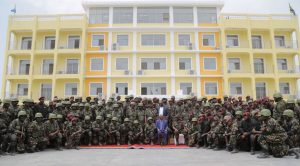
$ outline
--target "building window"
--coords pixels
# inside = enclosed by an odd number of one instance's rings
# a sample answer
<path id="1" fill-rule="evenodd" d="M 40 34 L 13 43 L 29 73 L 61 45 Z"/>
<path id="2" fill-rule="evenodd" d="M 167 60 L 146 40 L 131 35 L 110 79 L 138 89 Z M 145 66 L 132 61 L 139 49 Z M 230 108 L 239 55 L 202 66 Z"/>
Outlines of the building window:
<path id="1" fill-rule="evenodd" d="M 278 70 L 288 70 L 287 63 L 287 59 L 282 58 L 278 58 L 277 60 L 277 64 Z"/>
<path id="2" fill-rule="evenodd" d="M 77 59 L 67 59 L 67 69 L 66 73 L 69 74 L 78 74 L 79 72 L 79 60 Z"/>
<path id="3" fill-rule="evenodd" d="M 283 36 L 275 36 L 275 44 L 277 48 L 285 47 L 285 37 Z"/>
<path id="4" fill-rule="evenodd" d="M 282 82 L 279 84 L 280 88 L 280 93 L 285 94 L 290 94 L 290 87 L 289 83 L 285 82 Z"/>
<path id="5" fill-rule="evenodd" d="M 137 12 L 137 23 L 169 23 L 169 7 L 138 7 Z"/>
<path id="6" fill-rule="evenodd" d="M 116 58 L 116 70 L 128 70 L 128 58 Z"/>
<path id="7" fill-rule="evenodd" d="M 179 58 L 179 69 L 182 70 L 191 70 L 191 58 Z"/>
<path id="8" fill-rule="evenodd" d="M 203 46 L 215 46 L 215 36 L 211 34 L 205 34 L 201 37 L 203 37 Z"/>
<path id="9" fill-rule="evenodd" d="M 128 46 L 128 35 L 117 35 L 117 42 L 119 46 Z"/>
<path id="10" fill-rule="evenodd" d="M 107 24 L 109 21 L 109 8 L 101 7 L 91 7 L 93 8 L 89 8 L 89 23 L 92 24 Z"/>
<path id="11" fill-rule="evenodd" d="M 216 82 L 205 82 L 205 94 L 208 95 L 217 95 L 218 93 L 218 86 Z"/>
<path id="12" fill-rule="evenodd" d="M 18 92 L 17 96 L 27 96 L 28 94 L 28 84 L 18 84 L 17 87 L 17 94 Z"/>
<path id="13" fill-rule="evenodd" d="M 193 23 L 193 8 L 191 7 L 175 7 L 173 8 L 174 18 L 174 23 Z"/>
<path id="14" fill-rule="evenodd" d="M 49 84 L 45 83 L 47 84 L 42 84 L 41 87 L 41 96 L 45 97 L 45 100 L 51 100 L 52 96 L 52 84 Z"/>
<path id="15" fill-rule="evenodd" d="M 163 34 L 145 34 L 141 35 L 141 42 L 142 46 L 164 46 L 165 44 L 165 35 Z"/>
<path id="16" fill-rule="evenodd" d="M 104 62 L 103 58 L 91 58 L 90 61 L 90 70 L 93 71 L 99 71 L 103 70 L 103 64 L 104 66 L 103 60 Z"/>
<path id="17" fill-rule="evenodd" d="M 238 35 L 227 35 L 227 47 L 238 47 L 239 46 L 239 42 Z"/>
<path id="18" fill-rule="evenodd" d="M 102 83 L 90 83 L 90 89 L 89 87 L 90 93 L 89 91 L 90 96 L 100 96 L 102 93 Z"/>
<path id="19" fill-rule="evenodd" d="M 180 90 L 181 90 L 183 95 L 190 95 L 192 91 L 192 83 L 180 83 Z"/>
<path id="20" fill-rule="evenodd" d="M 141 69 L 144 70 L 165 70 L 166 68 L 166 58 L 141 58 Z"/>
<path id="21" fill-rule="evenodd" d="M 54 63 L 53 59 L 44 59 L 43 62 L 42 74 L 45 75 L 52 75 L 53 73 Z"/>
<path id="22" fill-rule="evenodd" d="M 51 36 L 47 37 L 45 37 L 45 47 L 43 48 L 48 49 L 54 49 L 55 47 L 55 37 Z"/>
<path id="23" fill-rule="evenodd" d="M 113 23 L 116 24 L 121 24 L 132 23 L 133 21 L 133 8 L 131 7 L 114 7 L 113 10 Z"/>
<path id="24" fill-rule="evenodd" d="M 78 49 L 80 45 L 80 36 L 69 36 L 68 41 L 68 48 L 71 49 Z"/>
<path id="25" fill-rule="evenodd" d="M 216 58 L 212 58 L 206 57 L 204 59 L 204 70 L 216 70 L 217 69 L 216 64 Z"/>
<path id="26" fill-rule="evenodd" d="M 198 23 L 217 23 L 217 9 L 213 7 L 199 7 L 197 8 L 198 18 Z"/>
<path id="27" fill-rule="evenodd" d="M 254 72 L 259 74 L 263 74 L 264 72 L 264 60 L 261 58 L 254 58 Z"/>
<path id="28" fill-rule="evenodd" d="M 231 83 L 230 84 L 230 89 L 231 95 L 242 95 L 242 83 L 237 82 L 233 82 Z"/>
<path id="29" fill-rule="evenodd" d="M 76 83 L 66 83 L 65 86 L 65 96 L 76 96 L 78 91 L 78 84 Z"/>
<path id="30" fill-rule="evenodd" d="M 255 35 L 257 36 L 252 36 L 252 48 L 257 49 L 261 49 L 262 47 L 262 40 L 261 36 L 259 36 Z"/>
<path id="31" fill-rule="evenodd" d="M 141 86 L 141 95 L 166 95 L 166 83 L 142 83 Z"/>
<path id="32" fill-rule="evenodd" d="M 116 83 L 116 88 L 115 93 L 119 95 L 128 95 L 128 83 Z"/>
<path id="33" fill-rule="evenodd" d="M 95 47 L 104 46 L 104 35 L 92 35 L 92 47 Z"/>
<path id="34" fill-rule="evenodd" d="M 263 82 L 256 82 L 256 98 L 259 99 L 266 97 L 266 84 Z"/>
<path id="35" fill-rule="evenodd" d="M 30 60 L 20 60 L 19 65 L 19 75 L 29 75 L 30 67 Z"/>
<path id="36" fill-rule="evenodd" d="M 23 50 L 30 50 L 32 45 L 32 37 L 22 37 L 22 41 L 21 48 Z"/>
<path id="37" fill-rule="evenodd" d="M 238 58 L 228 58 L 228 66 L 229 64 L 228 68 L 230 71 L 239 70 L 240 70 L 240 59 Z"/>
<path id="38" fill-rule="evenodd" d="M 190 42 L 191 43 L 190 39 L 191 41 L 190 36 L 189 34 L 180 34 L 178 35 L 178 39 L 179 43 L 178 41 L 179 46 L 189 46 Z"/>

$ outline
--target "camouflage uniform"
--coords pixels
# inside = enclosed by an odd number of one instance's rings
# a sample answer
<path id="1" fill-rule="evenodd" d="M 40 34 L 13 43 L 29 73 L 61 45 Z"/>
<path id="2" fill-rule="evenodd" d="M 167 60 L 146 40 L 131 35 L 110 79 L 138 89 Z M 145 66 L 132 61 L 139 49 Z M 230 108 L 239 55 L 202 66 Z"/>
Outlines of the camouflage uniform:
<path id="1" fill-rule="evenodd" d="M 132 135 L 129 136 L 131 142 L 138 143 L 142 144 L 143 142 L 143 129 L 142 127 L 137 120 L 135 120 L 132 127 Z"/>
<path id="2" fill-rule="evenodd" d="M 45 122 L 46 132 L 46 134 L 48 138 L 50 145 L 54 146 L 55 147 L 59 150 L 61 150 L 62 140 L 62 134 L 59 126 L 57 122 L 56 121 L 56 115 L 52 113 L 50 114 L 49 115 L 49 120 Z"/>
<path id="3" fill-rule="evenodd" d="M 30 123 L 28 129 L 28 134 L 27 147 L 30 152 L 38 151 L 40 150 L 44 150 L 46 147 L 48 143 L 48 140 L 46 136 L 46 128 L 43 122 L 43 115 L 40 113 L 36 113 L 35 117 L 36 119 L 36 120 Z"/>
<path id="4" fill-rule="evenodd" d="M 132 143 L 132 138 L 130 138 L 132 135 L 132 125 L 129 119 L 130 118 L 126 118 L 125 117 L 124 122 L 120 127 L 122 143 L 124 143 L 125 145 L 126 141 L 128 145 L 131 145 Z"/>
<path id="5" fill-rule="evenodd" d="M 144 142 L 147 144 L 149 144 L 153 145 L 154 140 L 155 136 L 156 127 L 154 123 L 153 124 L 153 119 L 154 118 L 150 117 L 147 119 L 147 123 L 145 124 L 144 135 L 145 133 L 145 138 Z"/>
<path id="6" fill-rule="evenodd" d="M 97 120 L 92 123 L 92 129 L 93 137 L 97 139 L 98 144 L 101 145 L 104 143 L 105 144 L 106 133 L 103 121 L 102 122 L 102 118 L 101 116 L 97 116 L 96 119 Z"/>
<path id="7" fill-rule="evenodd" d="M 118 145 L 120 145 L 120 125 L 118 124 L 118 120 L 115 116 L 114 118 L 113 116 L 112 121 L 109 126 L 109 134 L 110 138 L 114 140 L 117 144 Z"/>
<path id="8" fill-rule="evenodd" d="M 69 124 L 67 125 L 66 130 L 66 148 L 70 149 L 71 148 L 79 149 L 80 142 L 81 134 L 82 130 L 80 125 L 77 122 L 77 118 L 73 118 Z"/>
<path id="9" fill-rule="evenodd" d="M 84 122 L 81 125 L 82 131 L 81 138 L 84 144 L 89 144 L 87 145 L 91 146 L 92 136 L 92 124 L 90 120 L 90 116 L 85 116 Z"/>
<path id="10" fill-rule="evenodd" d="M 195 145 L 199 146 L 198 145 L 199 141 L 197 140 L 200 138 L 200 134 L 198 129 L 199 129 L 197 122 L 197 118 L 192 118 L 192 123 L 188 128 L 188 145 L 191 147 Z"/>
<path id="11" fill-rule="evenodd" d="M 299 121 L 294 118 L 294 114 L 293 110 L 286 110 L 283 112 L 284 120 L 283 127 L 287 133 L 288 137 L 287 139 L 287 143 L 289 146 L 289 148 L 294 148 L 299 146 L 300 130 L 300 128 Z"/>

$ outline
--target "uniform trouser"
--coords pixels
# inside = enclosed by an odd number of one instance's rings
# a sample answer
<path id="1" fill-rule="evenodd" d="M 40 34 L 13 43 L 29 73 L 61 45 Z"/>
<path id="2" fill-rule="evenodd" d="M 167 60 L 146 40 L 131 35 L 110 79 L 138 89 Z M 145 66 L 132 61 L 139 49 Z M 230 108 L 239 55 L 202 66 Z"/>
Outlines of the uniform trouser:
<path id="1" fill-rule="evenodd" d="M 255 150 L 256 142 L 257 144 L 258 140 L 259 134 L 251 134 L 250 137 L 250 142 L 251 150 Z"/>
<path id="2" fill-rule="evenodd" d="M 63 134 L 59 133 L 52 136 L 49 136 L 48 140 L 49 138 L 49 141 L 50 145 L 52 145 L 57 148 L 61 147 L 62 145 L 62 135 Z"/>
<path id="3" fill-rule="evenodd" d="M 25 143 L 25 137 L 20 135 L 21 134 L 19 134 L 14 133 L 10 135 L 10 144 L 9 151 L 11 152 L 15 152 L 16 148 L 17 150 L 17 151 L 21 153 L 25 151 L 25 146 L 24 141 Z"/>
<path id="4" fill-rule="evenodd" d="M 265 153 L 270 153 L 275 157 L 282 157 L 288 153 L 288 147 L 285 143 L 284 138 L 282 138 L 282 141 L 277 141 L 280 140 L 275 138 L 283 137 L 284 136 L 280 136 L 266 135 L 260 135 L 258 139 L 258 141 L 262 148 Z"/>
<path id="5" fill-rule="evenodd" d="M 155 134 L 154 131 L 147 131 L 149 132 L 145 132 L 145 141 L 144 142 L 148 144 L 154 141 Z"/>
<path id="6" fill-rule="evenodd" d="M 72 148 L 76 147 L 80 145 L 80 141 L 81 135 L 77 133 L 78 134 L 72 134 L 68 136 L 67 135 L 66 147 L 68 148 Z"/>
<path id="7" fill-rule="evenodd" d="M 289 145 L 289 148 L 294 148 L 299 147 L 300 135 L 294 134 L 293 135 L 289 135 L 286 142 L 287 142 L 287 145 Z"/>
<path id="8" fill-rule="evenodd" d="M 217 147 L 221 147 L 223 142 L 225 142 L 225 136 L 224 138 L 223 134 L 214 134 L 213 141 L 215 146 Z"/>
<path id="9" fill-rule="evenodd" d="M 81 138 L 83 141 L 83 143 L 88 144 L 90 144 L 92 139 L 92 132 L 90 131 L 85 131 L 85 132 L 81 134 Z"/>
<path id="10" fill-rule="evenodd" d="M 158 140 L 160 141 L 162 139 L 161 143 L 163 144 L 167 144 L 168 132 L 166 131 L 158 131 L 157 136 Z"/>
<path id="11" fill-rule="evenodd" d="M 196 145 L 194 144 L 199 145 L 199 139 L 201 135 L 198 133 L 194 134 L 190 134 L 188 137 L 188 144 L 189 146 L 193 146 Z"/>
<path id="12" fill-rule="evenodd" d="M 113 131 L 115 132 L 111 133 L 110 137 L 113 139 L 115 139 L 113 140 L 117 142 L 115 143 L 119 143 L 120 141 L 120 132 L 118 131 Z"/>
<path id="13" fill-rule="evenodd" d="M 8 144 L 9 140 L 9 134 L 6 134 L 2 133 L 4 134 L 0 135 L 0 154 L 3 150 L 3 152 L 7 151 Z"/>
<path id="14" fill-rule="evenodd" d="M 98 131 L 100 132 L 93 133 L 93 139 L 96 138 L 99 145 L 100 142 L 101 144 L 104 143 L 106 137 L 105 132 L 104 132 Z"/>

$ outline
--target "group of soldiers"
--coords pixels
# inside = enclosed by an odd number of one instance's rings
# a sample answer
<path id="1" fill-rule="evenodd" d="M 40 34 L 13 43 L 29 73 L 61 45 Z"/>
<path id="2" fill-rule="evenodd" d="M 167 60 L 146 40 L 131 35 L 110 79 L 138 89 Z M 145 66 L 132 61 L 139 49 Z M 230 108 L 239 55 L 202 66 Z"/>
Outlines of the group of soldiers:
<path id="1" fill-rule="evenodd" d="M 219 150 L 224 149 L 233 153 L 237 153 L 241 150 L 248 151 L 252 154 L 261 149 L 262 153 L 257 157 L 265 158 L 271 155 L 275 157 L 282 157 L 286 155 L 294 155 L 299 158 L 300 132 L 300 100 L 289 99 L 285 101 L 280 93 L 275 93 L 272 100 L 267 97 L 254 101 L 249 95 L 244 100 L 240 97 L 225 96 L 221 98 L 211 98 L 203 97 L 199 98 L 192 96 L 177 100 L 172 95 L 170 99 L 164 98 L 144 98 L 131 96 L 126 96 L 123 102 L 120 96 L 105 99 L 86 97 L 85 101 L 80 97 L 73 97 L 62 99 L 56 97 L 46 105 L 43 97 L 39 98 L 39 102 L 35 103 L 32 99 L 23 99 L 21 107 L 19 99 L 4 99 L 0 103 L 0 154 L 10 154 L 41 151 L 47 148 L 54 148 L 58 150 L 74 148 L 79 149 L 80 145 L 101 145 L 114 144 L 118 145 L 125 144 L 130 146 L 134 144 L 159 144 L 163 145 L 174 142 L 177 146 L 181 141 L 178 139 L 183 138 L 183 143 L 191 147 L 204 148 Z M 158 135 L 157 120 L 167 120 L 167 130 L 168 142 L 163 142 Z M 168 112 L 161 115 L 160 108 Z"/>

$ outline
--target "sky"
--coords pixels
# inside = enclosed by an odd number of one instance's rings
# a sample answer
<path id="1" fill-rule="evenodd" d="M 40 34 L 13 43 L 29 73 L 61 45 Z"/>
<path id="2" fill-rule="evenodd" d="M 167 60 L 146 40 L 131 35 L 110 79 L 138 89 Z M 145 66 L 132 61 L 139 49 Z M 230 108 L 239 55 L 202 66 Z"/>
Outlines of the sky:
<path id="1" fill-rule="evenodd" d="M 3 64 L 5 51 L 8 16 L 11 14 L 10 10 L 13 9 L 16 3 L 17 9 L 17 14 L 63 14 L 80 13 L 84 13 L 82 6 L 83 0 L 0 0 L 0 63 L 0 89 L 2 86 Z M 224 2 L 224 6 L 222 10 L 223 13 L 247 13 L 276 14 L 289 13 L 289 9 L 288 4 L 290 3 L 296 12 L 296 13 L 300 14 L 300 0 L 219 0 Z M 127 0 L 105 0 L 109 2 L 112 1 L 129 1 Z M 140 0 L 143 1 L 160 1 L 158 0 Z M 91 0 L 96 1 L 98 0 Z M 210 0 L 203 0 L 208 1 Z"/>

